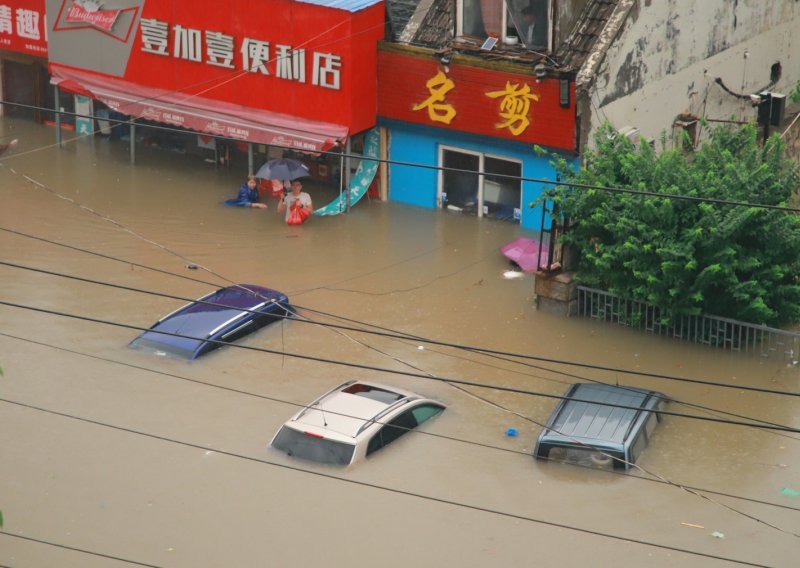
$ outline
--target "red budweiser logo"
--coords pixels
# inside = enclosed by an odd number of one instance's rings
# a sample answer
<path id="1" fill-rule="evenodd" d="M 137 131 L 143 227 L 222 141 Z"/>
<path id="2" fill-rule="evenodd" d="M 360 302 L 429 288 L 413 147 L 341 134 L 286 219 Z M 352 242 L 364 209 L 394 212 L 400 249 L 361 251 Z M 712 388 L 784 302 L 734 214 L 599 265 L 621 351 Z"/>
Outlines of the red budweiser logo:
<path id="1" fill-rule="evenodd" d="M 84 2 L 75 2 L 68 10 L 66 16 L 66 21 L 70 23 L 85 23 L 106 31 L 110 32 L 117 20 L 122 10 L 100 10 L 100 3 L 89 1 Z"/>

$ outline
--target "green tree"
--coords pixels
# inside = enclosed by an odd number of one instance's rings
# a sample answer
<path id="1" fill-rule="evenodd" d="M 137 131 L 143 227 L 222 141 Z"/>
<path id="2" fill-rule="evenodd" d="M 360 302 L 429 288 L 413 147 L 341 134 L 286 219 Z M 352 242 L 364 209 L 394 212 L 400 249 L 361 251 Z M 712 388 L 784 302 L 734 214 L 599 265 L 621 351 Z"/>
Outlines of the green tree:
<path id="1" fill-rule="evenodd" d="M 798 81 L 789 95 L 791 101 L 797 103 L 795 102 L 800 102 L 800 81 Z"/>
<path id="2" fill-rule="evenodd" d="M 682 315 L 708 314 L 773 325 L 800 320 L 800 215 L 757 208 L 615 193 L 594 189 L 560 186 L 552 191 L 563 213 L 577 224 L 562 238 L 579 252 L 578 280 L 588 286 L 605 289 L 626 298 L 650 302 L 660 307 L 665 324 Z M 740 127 L 722 126 L 710 130 L 708 140 L 695 149 L 686 143 L 669 150 L 662 138 L 660 154 L 645 143 L 638 149 L 625 137 L 620 135 L 610 124 L 604 124 L 594 136 L 594 149 L 586 155 L 585 167 L 576 170 L 565 159 L 555 158 L 555 165 L 563 180 L 581 184 L 627 188 L 667 195 L 682 195 L 772 205 L 785 205 L 800 184 L 800 167 L 784 157 L 784 145 L 778 136 L 771 137 L 762 148 L 758 145 L 755 125 Z"/>

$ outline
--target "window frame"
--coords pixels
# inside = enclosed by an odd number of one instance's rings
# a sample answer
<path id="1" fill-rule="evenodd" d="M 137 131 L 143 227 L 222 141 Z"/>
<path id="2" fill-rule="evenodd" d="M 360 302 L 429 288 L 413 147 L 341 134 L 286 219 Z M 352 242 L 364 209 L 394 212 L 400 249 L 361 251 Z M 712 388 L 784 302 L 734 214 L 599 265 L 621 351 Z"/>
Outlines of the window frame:
<path id="1" fill-rule="evenodd" d="M 445 406 L 438 403 L 425 401 L 410 407 L 405 408 L 381 426 L 370 438 L 366 443 L 365 456 L 369 456 L 374 453 L 414 430 L 432 418 L 439 415 L 445 410 Z M 438 411 L 430 415 L 420 422 L 415 413 L 415 411 L 427 407 L 435 407 Z M 393 428 L 400 433 L 386 443 L 383 439 L 383 432 L 389 428 Z M 398 426 L 396 423 L 407 418 L 408 415 L 416 422 L 413 427 Z"/>
<path id="2" fill-rule="evenodd" d="M 547 3 L 546 10 L 546 30 L 545 52 L 552 52 L 552 44 L 553 0 L 540 0 Z M 455 26 L 455 37 L 464 37 L 464 19 L 465 11 L 464 4 L 466 0 L 456 0 Z M 501 44 L 505 44 L 509 22 L 508 16 L 509 10 L 507 0 L 496 0 L 503 3 L 500 38 L 499 36 L 498 40 Z M 480 5 L 480 0 L 473 0 L 476 4 Z M 522 38 L 518 38 L 520 43 L 522 45 Z"/>
<path id="3" fill-rule="evenodd" d="M 487 158 L 519 164 L 520 170 L 520 177 L 524 177 L 524 164 L 523 160 L 501 155 L 462 148 L 444 144 L 440 144 L 438 148 L 438 160 L 437 165 L 441 168 L 444 163 L 444 152 L 447 151 L 457 152 L 478 157 L 479 161 L 478 165 L 479 169 L 476 174 L 478 177 L 478 195 L 477 218 L 484 218 L 485 176 L 494 174 L 486 172 L 485 162 Z M 438 173 L 436 202 L 439 209 L 443 208 L 443 201 L 442 196 L 444 192 L 444 170 L 439 168 Z M 523 186 L 520 180 L 520 199 L 519 208 L 522 209 L 523 191 Z M 519 220 L 515 218 L 513 222 L 519 224 L 521 221 L 521 215 Z"/>

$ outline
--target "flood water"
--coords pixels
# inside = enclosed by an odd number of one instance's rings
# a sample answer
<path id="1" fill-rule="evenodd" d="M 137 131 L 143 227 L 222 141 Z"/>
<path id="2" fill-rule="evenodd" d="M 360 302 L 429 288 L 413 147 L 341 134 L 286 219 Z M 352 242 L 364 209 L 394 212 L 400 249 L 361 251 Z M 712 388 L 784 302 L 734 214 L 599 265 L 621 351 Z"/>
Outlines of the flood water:
<path id="1" fill-rule="evenodd" d="M 337 365 L 342 362 L 559 395 L 575 377 L 656 389 L 675 399 L 670 411 L 708 416 L 713 411 L 687 407 L 683 402 L 799 428 L 800 398 L 528 361 L 529 367 L 467 351 L 293 321 L 267 327 L 239 343 L 287 355 L 226 347 L 190 363 L 125 347 L 138 331 L 101 322 L 147 327 L 183 301 L 1 265 L 0 300 L 103 321 L 87 321 L 0 304 L 0 437 L 0 564 L 16 567 L 217 566 L 716 566 L 737 565 L 797 566 L 800 536 L 800 435 L 666 415 L 631 476 L 532 460 L 529 452 L 557 400 L 476 387 L 458 388 L 441 381 Z M 195 298 L 229 282 L 259 284 L 287 292 L 300 314 L 317 323 L 342 317 L 440 341 L 578 362 L 799 393 L 798 370 L 779 361 L 726 353 L 595 322 L 538 313 L 533 304 L 533 278 L 504 279 L 508 265 L 498 247 L 525 233 L 515 225 L 365 199 L 348 214 L 287 228 L 272 203 L 267 211 L 220 206 L 219 201 L 234 196 L 245 172 L 219 169 L 196 158 L 141 147 L 131 167 L 126 144 L 103 139 L 69 142 L 57 150 L 52 129 L 9 118 L 0 120 L 0 141 L 17 136 L 21 143 L 0 160 L 0 257 L 3 261 L 162 294 Z M 367 379 L 403 387 L 446 403 L 447 411 L 363 462 L 342 470 L 299 462 L 268 448 L 273 433 L 302 405 L 348 379 Z M 703 490 L 704 498 L 673 485 L 641 479 L 652 476 Z M 331 194 L 310 184 L 317 208 Z M 330 361 L 303 360 L 288 355 L 300 354 Z"/>

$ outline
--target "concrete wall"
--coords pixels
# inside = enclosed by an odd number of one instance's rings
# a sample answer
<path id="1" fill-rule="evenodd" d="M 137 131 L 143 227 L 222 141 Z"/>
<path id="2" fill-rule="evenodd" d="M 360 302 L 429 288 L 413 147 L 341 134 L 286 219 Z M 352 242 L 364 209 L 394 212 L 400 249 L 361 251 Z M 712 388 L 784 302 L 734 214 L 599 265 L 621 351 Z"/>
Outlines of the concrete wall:
<path id="1" fill-rule="evenodd" d="M 671 137 L 673 121 L 678 114 L 685 113 L 716 120 L 754 120 L 755 111 L 751 104 L 727 93 L 714 81 L 718 76 L 731 91 L 746 94 L 755 93 L 769 85 L 773 65 L 779 62 L 782 69 L 780 78 L 770 91 L 788 93 L 800 77 L 800 0 L 636 0 L 622 29 L 608 51 L 591 90 L 590 121 L 581 125 L 592 130 L 607 118 L 618 128 L 633 126 L 644 136 L 658 140 L 663 130 Z"/>

